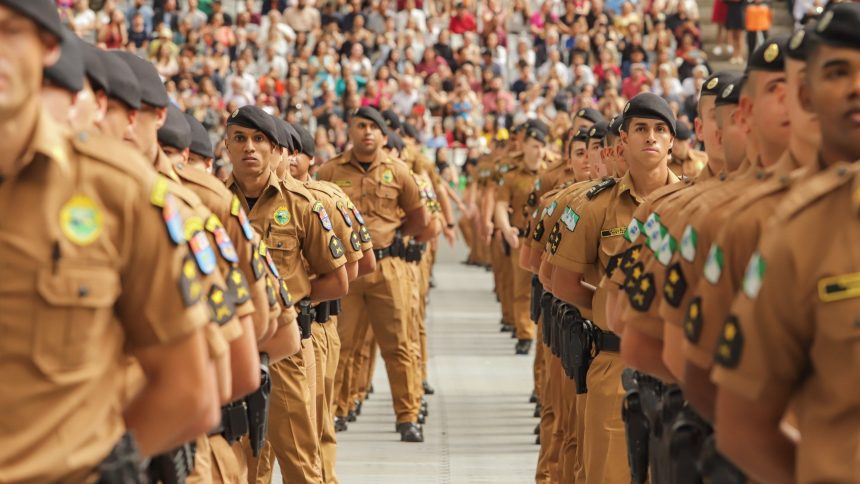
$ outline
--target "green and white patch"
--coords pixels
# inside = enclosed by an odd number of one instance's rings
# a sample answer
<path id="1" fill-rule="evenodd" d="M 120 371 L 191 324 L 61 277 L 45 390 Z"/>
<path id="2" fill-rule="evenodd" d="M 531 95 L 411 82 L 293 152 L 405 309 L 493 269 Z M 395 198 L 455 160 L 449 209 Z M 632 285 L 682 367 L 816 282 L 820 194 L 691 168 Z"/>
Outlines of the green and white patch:
<path id="1" fill-rule="evenodd" d="M 635 242 L 639 237 L 642 233 L 642 223 L 634 217 L 631 221 L 627 227 L 624 234 L 624 238 L 630 242 Z"/>
<path id="2" fill-rule="evenodd" d="M 687 262 L 693 262 L 695 258 L 698 236 L 696 231 L 692 225 L 687 225 L 683 234 L 681 243 L 680 254 Z"/>
<path id="3" fill-rule="evenodd" d="M 560 220 L 570 232 L 574 231 L 578 222 L 580 217 L 574 210 L 569 207 L 566 207 L 564 212 L 560 218 Z"/>
<path id="4" fill-rule="evenodd" d="M 658 235 L 662 226 L 660 216 L 656 212 L 652 212 L 646 220 L 644 225 L 644 229 L 643 231 L 649 239 L 659 241 Z"/>
<path id="5" fill-rule="evenodd" d="M 668 228 L 663 225 L 658 223 L 655 230 L 651 231 L 648 237 L 648 241 L 646 245 L 656 254 L 661 248 L 664 242 L 669 235 Z"/>
<path id="6" fill-rule="evenodd" d="M 712 284 L 716 284 L 720 279 L 724 265 L 724 255 L 722 249 L 717 244 L 713 244 L 710 249 L 707 260 L 704 267 L 704 276 L 706 280 Z"/>
<path id="7" fill-rule="evenodd" d="M 662 265 L 667 266 L 671 262 L 672 256 L 677 249 L 677 242 L 675 238 L 670 235 L 666 235 L 658 250 L 656 254 L 658 260 Z"/>
<path id="8" fill-rule="evenodd" d="M 546 207 L 545 211 L 545 215 L 550 216 L 553 214 L 558 205 L 558 204 L 557 200 L 553 200 L 551 204 Z"/>
<path id="9" fill-rule="evenodd" d="M 759 293 L 766 268 L 766 263 L 759 253 L 760 252 L 755 252 L 752 256 L 747 267 L 742 285 L 744 293 L 751 299 L 755 299 Z"/>

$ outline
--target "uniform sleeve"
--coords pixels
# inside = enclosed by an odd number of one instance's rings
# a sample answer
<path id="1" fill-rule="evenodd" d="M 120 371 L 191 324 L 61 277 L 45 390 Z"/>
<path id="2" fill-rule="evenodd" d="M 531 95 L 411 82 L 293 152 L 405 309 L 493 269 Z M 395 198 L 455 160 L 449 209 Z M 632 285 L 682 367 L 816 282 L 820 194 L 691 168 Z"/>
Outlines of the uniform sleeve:
<path id="1" fill-rule="evenodd" d="M 501 179 L 501 183 L 496 187 L 495 194 L 495 202 L 504 202 L 510 204 L 512 199 L 512 193 L 511 188 L 513 184 L 511 182 L 511 176 L 505 174 Z"/>
<path id="2" fill-rule="evenodd" d="M 332 272 L 346 263 L 344 244 L 333 229 L 326 209 L 315 211 L 312 202 L 304 217 L 305 236 L 302 242 L 302 251 L 310 267 L 312 273 L 319 276 Z M 329 218 L 329 222 L 325 222 L 324 218 Z"/>
<path id="3" fill-rule="evenodd" d="M 347 262 L 355 262 L 363 257 L 362 251 L 354 249 L 353 243 L 353 231 L 347 224 L 343 215 L 335 200 L 326 194 L 318 198 L 323 202 L 332 224 L 334 233 L 338 236 L 344 247 L 344 253 Z M 354 223 L 351 219 L 350 222 Z"/>
<path id="4" fill-rule="evenodd" d="M 585 201 L 584 203 L 576 204 L 559 205 L 555 210 L 560 210 L 560 216 L 553 229 L 558 235 L 558 242 L 556 247 L 551 247 L 549 262 L 553 265 L 572 272 L 584 274 L 588 268 L 598 262 L 601 224 L 604 218 L 606 207 L 604 203 Z"/>
<path id="5" fill-rule="evenodd" d="M 760 245 L 760 254 L 754 255 L 746 272 L 744 283 L 723 326 L 714 355 L 716 366 L 713 375 L 714 383 L 733 392 L 754 400 L 787 395 L 808 368 L 808 352 L 811 345 L 815 318 L 813 311 L 815 283 L 797 269 L 796 260 L 783 231 L 769 232 Z"/>
<path id="6" fill-rule="evenodd" d="M 420 208 L 424 205 L 419 188 L 413 176 L 408 172 L 406 168 L 397 166 L 398 176 L 402 183 L 401 189 L 398 198 L 398 204 L 406 213 Z"/>
<path id="7" fill-rule="evenodd" d="M 140 196 L 133 210 L 134 218 L 128 224 L 130 245 L 126 262 L 121 271 L 122 292 L 117 303 L 118 318 L 124 322 L 130 347 L 138 348 L 156 344 L 166 344 L 179 340 L 204 326 L 210 320 L 203 300 L 202 287 L 195 268 L 187 273 L 182 271 L 194 264 L 185 244 L 175 245 L 168 235 L 161 209 L 151 205 L 145 197 Z M 175 216 L 179 217 L 175 199 L 168 197 L 173 209 L 177 210 Z"/>

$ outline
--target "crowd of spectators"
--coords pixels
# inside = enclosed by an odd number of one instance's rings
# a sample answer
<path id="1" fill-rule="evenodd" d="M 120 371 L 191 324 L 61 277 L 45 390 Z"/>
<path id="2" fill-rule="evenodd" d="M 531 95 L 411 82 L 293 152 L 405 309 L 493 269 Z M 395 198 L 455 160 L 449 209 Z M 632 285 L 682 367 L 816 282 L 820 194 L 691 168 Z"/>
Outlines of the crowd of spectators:
<path id="1" fill-rule="evenodd" d="M 558 134 L 566 128 L 570 117 L 558 115 L 591 106 L 608 116 L 619 113 L 627 99 L 645 90 L 664 96 L 682 120 L 693 121 L 697 92 L 712 70 L 702 44 L 698 5 L 695 0 L 385 0 L 253 0 L 228 2 L 215 0 L 57 0 L 69 25 L 83 38 L 109 48 L 130 50 L 154 62 L 175 104 L 199 118 L 217 140 L 221 135 L 227 115 L 243 105 L 254 104 L 293 123 L 303 124 L 315 133 L 317 155 L 326 160 L 346 147 L 349 114 L 362 105 L 393 110 L 419 128 L 428 154 L 447 157 L 439 163 L 473 161 L 499 131 L 530 118 L 541 118 Z"/>

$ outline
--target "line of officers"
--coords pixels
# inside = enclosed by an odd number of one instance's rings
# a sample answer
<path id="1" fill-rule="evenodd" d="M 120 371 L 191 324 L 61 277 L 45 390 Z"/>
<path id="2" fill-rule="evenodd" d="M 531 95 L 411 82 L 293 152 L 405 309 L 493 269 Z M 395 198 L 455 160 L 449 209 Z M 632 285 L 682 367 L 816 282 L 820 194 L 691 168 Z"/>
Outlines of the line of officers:
<path id="1" fill-rule="evenodd" d="M 234 169 L 226 184 L 210 175 L 214 147 L 204 126 L 172 105 L 154 65 L 128 52 L 101 50 L 80 40 L 62 25 L 50 0 L 0 0 L 0 38 L 4 71 L 0 94 L 0 123 L 7 143 L 0 158 L 0 329 L 0 378 L 4 385 L 0 423 L 0 482 L 270 482 L 276 460 L 286 482 L 335 483 L 336 433 L 354 419 L 368 393 L 377 347 L 382 353 L 391 386 L 397 431 L 404 442 L 422 442 L 426 407 L 427 350 L 424 314 L 437 235 L 452 228 L 450 202 L 433 165 L 417 151 L 415 128 L 367 107 L 355 112 L 348 131 L 353 147 L 309 174 L 315 156 L 312 134 L 248 105 L 230 114 L 223 143 Z"/>
<path id="2" fill-rule="evenodd" d="M 544 168 L 546 128 L 534 120 L 516 128 L 511 140 L 497 140 L 493 152 L 478 163 L 474 189 L 486 202 L 475 233 L 491 238 L 490 254 L 505 325 L 513 326 L 518 353 L 528 353 L 528 342 L 536 336 L 535 387 L 540 449 L 535 480 L 542 483 L 860 482 L 860 183 L 860 3 L 831 3 L 817 21 L 789 37 L 772 37 L 752 53 L 744 72 L 717 72 L 702 84 L 695 129 L 707 158 L 698 175 L 677 177 L 677 147 L 688 150 L 673 112 L 663 99 L 647 92 L 634 97 L 609 123 L 590 110 L 580 110 L 561 140 L 562 161 Z M 479 244 L 473 244 L 473 258 L 481 260 Z"/>

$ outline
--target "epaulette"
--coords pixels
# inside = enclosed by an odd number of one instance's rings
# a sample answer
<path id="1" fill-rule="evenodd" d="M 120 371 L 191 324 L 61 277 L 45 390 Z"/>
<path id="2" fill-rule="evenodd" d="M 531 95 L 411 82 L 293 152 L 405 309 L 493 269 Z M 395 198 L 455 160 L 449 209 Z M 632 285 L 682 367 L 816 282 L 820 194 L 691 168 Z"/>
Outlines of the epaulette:
<path id="1" fill-rule="evenodd" d="M 605 190 L 617 184 L 617 180 L 614 178 L 607 178 L 597 184 L 590 189 L 586 193 L 586 198 L 590 200 L 594 199 L 596 196 Z"/>
<path id="2" fill-rule="evenodd" d="M 310 202 L 317 200 L 309 191 L 305 186 L 296 180 L 290 177 L 288 177 L 279 181 L 284 189 L 292 193 L 300 195 L 306 199 Z"/>
<path id="3" fill-rule="evenodd" d="M 143 180 L 152 180 L 155 174 L 152 165 L 146 161 L 142 154 L 134 150 L 130 150 L 127 143 L 106 136 L 100 133 L 95 133 L 87 131 L 81 131 L 69 137 L 74 150 L 94 160 L 98 160 L 134 177 Z M 107 154 L 125 153 L 121 157 Z"/>
<path id="4" fill-rule="evenodd" d="M 852 176 L 860 170 L 860 165 L 854 164 L 842 163 L 826 170 L 805 181 L 802 181 L 788 193 L 775 214 L 775 220 L 786 221 L 803 209 L 834 190 L 843 184 L 851 182 Z"/>
<path id="5" fill-rule="evenodd" d="M 179 163 L 174 168 L 177 174 L 181 179 L 202 187 L 216 194 L 225 200 L 229 200 L 232 194 L 225 185 L 212 175 L 198 169 L 189 166 L 183 163 Z"/>

